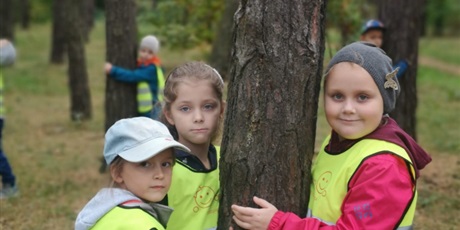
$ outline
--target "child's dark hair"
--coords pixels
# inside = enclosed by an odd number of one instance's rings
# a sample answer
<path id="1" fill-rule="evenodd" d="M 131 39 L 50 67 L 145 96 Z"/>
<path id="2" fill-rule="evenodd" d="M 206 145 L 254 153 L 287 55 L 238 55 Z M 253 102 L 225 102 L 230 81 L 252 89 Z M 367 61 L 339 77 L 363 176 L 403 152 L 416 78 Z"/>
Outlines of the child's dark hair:
<path id="1" fill-rule="evenodd" d="M 194 62 L 189 62 L 177 67 L 171 71 L 166 80 L 164 90 L 164 101 L 163 110 L 166 112 L 170 111 L 172 103 L 176 100 L 177 96 L 177 85 L 185 80 L 193 79 L 194 80 L 208 80 L 211 84 L 221 104 L 223 101 L 224 85 L 224 81 L 220 75 L 215 69 L 208 65 L 202 62 L 192 61 Z M 168 128 L 175 140 L 178 140 L 178 134 L 176 128 L 168 122 L 163 112 L 160 119 Z M 211 138 L 214 139 L 217 134 Z M 218 122 L 222 122 L 222 118 L 221 120 Z"/>

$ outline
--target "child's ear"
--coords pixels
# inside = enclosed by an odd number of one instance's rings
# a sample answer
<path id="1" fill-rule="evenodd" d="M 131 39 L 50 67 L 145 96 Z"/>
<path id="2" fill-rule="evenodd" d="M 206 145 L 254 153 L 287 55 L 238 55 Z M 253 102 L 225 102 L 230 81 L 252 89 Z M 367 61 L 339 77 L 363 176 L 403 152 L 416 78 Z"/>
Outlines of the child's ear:
<path id="1" fill-rule="evenodd" d="M 221 103 L 221 107 L 220 116 L 222 118 L 226 109 L 227 105 L 226 101 L 222 101 Z"/>
<path id="2" fill-rule="evenodd" d="M 163 110 L 164 117 L 165 117 L 168 123 L 174 126 L 175 124 L 170 111 L 166 110 Z"/>
<path id="3" fill-rule="evenodd" d="M 123 183 L 123 179 L 120 174 L 120 171 L 115 167 L 113 166 L 115 165 L 110 165 L 110 171 L 112 179 L 112 180 L 118 184 L 122 184 Z"/>

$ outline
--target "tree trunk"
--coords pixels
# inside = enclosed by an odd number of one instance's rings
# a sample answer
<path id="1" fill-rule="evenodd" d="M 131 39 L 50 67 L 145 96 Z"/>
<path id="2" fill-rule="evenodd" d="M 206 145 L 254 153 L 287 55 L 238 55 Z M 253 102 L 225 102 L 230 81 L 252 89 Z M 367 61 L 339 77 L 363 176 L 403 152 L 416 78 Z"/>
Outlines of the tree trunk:
<path id="1" fill-rule="evenodd" d="M 50 58 L 50 62 L 56 64 L 60 64 L 64 62 L 67 47 L 65 46 L 67 45 L 65 41 L 66 39 L 65 35 L 66 27 L 65 21 L 66 15 L 65 16 L 66 9 L 63 1 L 59 0 L 54 0 L 52 8 L 53 14 L 52 37 L 51 51 Z"/>
<path id="2" fill-rule="evenodd" d="M 221 200 L 219 212 L 219 229 L 228 229 L 232 220 L 230 206 L 235 203 L 247 206 L 255 206 L 252 200 L 253 195 L 265 198 L 281 210 L 291 211 L 301 216 L 306 216 L 309 193 L 311 163 L 314 152 L 317 111 L 324 52 L 324 32 L 325 2 L 321 0 L 256 0 L 254 1 L 241 1 L 235 16 L 232 57 L 228 96 L 228 101 L 222 146 L 222 154 L 220 162 Z"/>
<path id="3" fill-rule="evenodd" d="M 20 14 L 21 26 L 23 29 L 27 29 L 29 28 L 30 20 L 30 13 L 31 7 L 29 0 L 21 0 L 20 3 Z"/>
<path id="4" fill-rule="evenodd" d="M 0 0 L 0 38 L 5 38 L 11 41 L 15 40 L 14 39 L 14 28 L 13 7 L 13 1 L 11 0 Z"/>
<path id="5" fill-rule="evenodd" d="M 83 37 L 85 42 L 89 42 L 89 36 L 92 29 L 94 25 L 95 4 L 95 0 L 82 0 L 80 6 L 81 13 L 79 14 L 81 15 L 83 20 L 82 27 L 82 31 Z"/>
<path id="6" fill-rule="evenodd" d="M 137 37 L 137 27 L 135 19 L 135 15 L 136 9 L 135 0 L 105 0 L 106 20 L 106 27 L 107 61 L 115 65 L 131 69 L 135 68 L 137 53 L 136 49 Z M 123 118 L 132 117 L 137 115 L 136 89 L 136 84 L 129 84 L 118 82 L 107 75 L 106 86 L 105 111 L 106 118 L 105 123 L 105 131 L 118 120 Z"/>
<path id="7" fill-rule="evenodd" d="M 229 69 L 231 57 L 231 50 L 233 43 L 232 34 L 233 36 L 233 20 L 234 14 L 238 7 L 239 1 L 237 0 L 227 0 L 226 3 L 224 12 L 221 19 L 213 45 L 212 51 L 209 60 L 210 65 L 217 69 L 224 79 L 227 80 L 228 76 Z"/>
<path id="8" fill-rule="evenodd" d="M 61 0 L 65 7 L 65 22 L 66 28 L 65 35 L 68 52 L 68 74 L 69 78 L 70 100 L 71 105 L 70 110 L 71 119 L 74 121 L 78 121 L 90 119 L 92 115 L 90 91 L 89 89 L 88 76 L 86 65 L 84 43 L 82 35 L 82 26 L 83 22 L 81 16 L 79 13 L 79 8 L 83 2 L 71 0 Z"/>
<path id="9" fill-rule="evenodd" d="M 401 92 L 397 101 L 395 110 L 390 114 L 406 132 L 415 138 L 416 136 L 416 113 L 417 101 L 416 80 L 418 61 L 418 46 L 421 23 L 420 18 L 420 13 L 423 7 L 419 0 L 409 0 L 405 1 L 393 0 L 379 0 L 379 17 L 387 28 L 383 41 L 383 48 L 389 56 L 395 62 L 405 58 L 410 63 L 405 75 L 401 77 L 400 82 L 401 88 Z"/>

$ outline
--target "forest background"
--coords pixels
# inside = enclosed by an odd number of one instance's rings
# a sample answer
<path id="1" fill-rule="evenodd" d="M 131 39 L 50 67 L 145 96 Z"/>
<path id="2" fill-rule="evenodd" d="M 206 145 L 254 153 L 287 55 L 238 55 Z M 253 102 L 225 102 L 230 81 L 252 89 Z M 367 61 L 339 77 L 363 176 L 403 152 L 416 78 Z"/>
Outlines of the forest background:
<path id="1" fill-rule="evenodd" d="M 72 229 L 77 213 L 99 188 L 107 184 L 109 175 L 98 173 L 103 145 L 105 76 L 102 69 L 106 54 L 105 33 L 104 1 L 95 1 L 94 23 L 85 46 L 87 67 L 93 112 L 92 118 L 86 121 L 71 121 L 69 113 L 69 93 L 66 62 L 52 65 L 49 60 L 52 28 L 52 0 L 35 0 L 26 5 L 29 9 L 28 23 L 24 23 L 23 9 L 15 6 L 14 42 L 18 51 L 18 59 L 14 67 L 1 69 L 5 79 L 5 103 L 8 110 L 3 140 L 3 147 L 17 176 L 21 195 L 15 198 L 0 201 L 0 229 Z M 424 25 L 419 47 L 419 65 L 417 83 L 419 105 L 417 109 L 417 132 L 419 143 L 433 155 L 433 162 L 425 169 L 419 182 L 419 199 L 415 223 L 416 229 L 454 229 L 460 225 L 460 179 L 457 173 L 460 168 L 460 56 L 458 52 L 460 48 L 460 7 L 452 0 L 427 0 Z M 139 37 L 148 34 L 156 34 L 162 43 L 160 55 L 166 73 L 179 64 L 192 60 L 208 61 L 212 51 L 215 38 L 224 9 L 224 0 L 189 1 L 185 0 L 155 1 L 137 0 L 137 21 Z M 364 20 L 375 16 L 375 11 L 368 1 L 336 1 L 328 2 L 327 17 L 327 32 L 325 62 L 340 48 L 344 40 L 357 39 L 357 31 Z M 317 137 L 318 144 L 330 130 L 324 119 L 320 103 Z M 346 23 L 348 34 L 344 35 L 338 23 Z M 0 0 L 0 7 L 4 8 L 4 0 Z M 15 5 L 28 1 L 14 1 Z"/>

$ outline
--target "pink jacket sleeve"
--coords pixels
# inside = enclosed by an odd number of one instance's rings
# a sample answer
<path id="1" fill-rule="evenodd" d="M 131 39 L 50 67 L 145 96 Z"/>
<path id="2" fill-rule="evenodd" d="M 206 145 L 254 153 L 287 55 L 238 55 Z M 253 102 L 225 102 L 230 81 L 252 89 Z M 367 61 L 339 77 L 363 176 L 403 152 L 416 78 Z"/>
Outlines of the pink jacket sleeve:
<path id="1" fill-rule="evenodd" d="M 406 163 L 402 158 L 389 154 L 380 154 L 366 160 L 358 169 L 349 184 L 349 188 L 341 207 L 342 213 L 335 226 L 329 226 L 314 218 L 300 218 L 292 213 L 286 213 L 279 211 L 275 214 L 270 223 L 268 230 L 299 230 L 306 229 L 310 230 L 319 229 L 323 230 L 336 229 L 394 229 L 399 222 L 412 199 L 414 183 L 407 169 Z"/>

